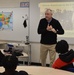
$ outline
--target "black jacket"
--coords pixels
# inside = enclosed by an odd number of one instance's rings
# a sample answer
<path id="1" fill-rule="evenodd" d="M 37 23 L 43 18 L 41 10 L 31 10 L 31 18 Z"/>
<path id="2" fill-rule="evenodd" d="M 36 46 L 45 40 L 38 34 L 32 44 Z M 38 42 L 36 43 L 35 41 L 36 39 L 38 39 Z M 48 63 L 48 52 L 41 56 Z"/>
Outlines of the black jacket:
<path id="1" fill-rule="evenodd" d="M 73 64 L 74 60 L 74 51 L 72 50 L 71 50 L 67 52 L 59 55 L 59 58 L 54 62 L 52 67 L 58 69 L 66 70 L 69 71 L 74 72 L 74 68 Z"/>
<path id="2" fill-rule="evenodd" d="M 48 23 L 48 21 L 44 18 L 42 19 L 41 19 L 39 23 L 38 30 L 37 30 L 39 35 L 40 33 L 41 35 L 41 39 L 40 43 L 45 44 L 50 44 L 48 45 L 52 44 L 56 44 L 57 40 L 57 35 L 58 34 L 64 34 L 64 31 L 61 25 L 58 20 L 57 20 L 53 18 L 52 19 L 50 23 L 50 26 L 51 24 L 53 28 L 57 31 L 57 34 L 55 33 L 50 31 L 48 31 L 46 30 Z"/>
<path id="3" fill-rule="evenodd" d="M 67 63 L 73 60 L 74 58 L 74 51 L 72 49 L 66 53 L 62 54 L 59 55 L 59 58 L 63 61 Z"/>
<path id="4" fill-rule="evenodd" d="M 67 63 L 72 62 L 72 63 L 69 64 L 60 68 L 60 69 L 67 70 L 69 68 L 74 68 L 73 64 L 73 61 L 72 61 L 74 58 L 74 51 L 72 50 L 68 51 L 67 53 L 61 54 L 60 53 L 59 57 L 62 61 Z"/>

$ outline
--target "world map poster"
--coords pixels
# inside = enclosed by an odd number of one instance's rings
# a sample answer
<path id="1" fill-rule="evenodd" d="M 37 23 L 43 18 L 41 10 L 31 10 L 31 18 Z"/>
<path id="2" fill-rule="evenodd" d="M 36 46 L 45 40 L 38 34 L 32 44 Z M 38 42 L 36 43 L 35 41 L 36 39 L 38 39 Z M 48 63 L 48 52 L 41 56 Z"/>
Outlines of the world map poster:
<path id="1" fill-rule="evenodd" d="M 0 12 L 0 30 L 13 30 L 13 12 Z"/>

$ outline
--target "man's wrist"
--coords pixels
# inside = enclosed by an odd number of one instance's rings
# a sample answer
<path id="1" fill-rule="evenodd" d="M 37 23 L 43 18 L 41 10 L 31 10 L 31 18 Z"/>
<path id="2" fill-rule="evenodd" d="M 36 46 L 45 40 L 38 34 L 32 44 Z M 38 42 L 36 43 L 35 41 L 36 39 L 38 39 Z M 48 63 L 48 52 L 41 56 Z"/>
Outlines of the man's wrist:
<path id="1" fill-rule="evenodd" d="M 51 32 L 57 33 L 57 32 L 53 27 L 51 31 L 53 31 Z"/>

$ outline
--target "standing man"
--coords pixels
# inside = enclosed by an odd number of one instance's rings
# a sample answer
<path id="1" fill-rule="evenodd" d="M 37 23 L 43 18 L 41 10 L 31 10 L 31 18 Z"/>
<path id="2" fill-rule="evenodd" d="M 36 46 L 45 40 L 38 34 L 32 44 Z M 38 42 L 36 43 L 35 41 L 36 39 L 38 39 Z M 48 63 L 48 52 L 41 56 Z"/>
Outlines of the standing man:
<path id="1" fill-rule="evenodd" d="M 41 34 L 41 39 L 40 44 L 41 42 L 40 53 L 40 57 L 42 66 L 46 66 L 46 60 L 48 51 L 49 52 L 50 58 L 50 67 L 51 67 L 55 59 L 56 55 L 55 46 L 57 42 L 57 34 L 64 34 L 64 31 L 61 25 L 58 20 L 54 19 L 52 16 L 52 10 L 51 9 L 47 9 L 45 12 L 45 18 L 41 19 L 39 23 L 38 30 L 38 34 Z M 59 16 L 59 15 L 58 14 L 58 16 Z"/>

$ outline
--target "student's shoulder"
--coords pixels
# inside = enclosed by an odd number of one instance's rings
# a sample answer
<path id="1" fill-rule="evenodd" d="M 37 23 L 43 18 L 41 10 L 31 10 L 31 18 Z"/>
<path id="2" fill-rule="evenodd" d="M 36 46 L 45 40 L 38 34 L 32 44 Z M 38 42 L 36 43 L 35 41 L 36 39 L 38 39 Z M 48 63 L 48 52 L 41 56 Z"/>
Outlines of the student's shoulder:
<path id="1" fill-rule="evenodd" d="M 18 75 L 27 75 L 29 74 L 25 71 L 20 71 L 19 70 Z"/>

